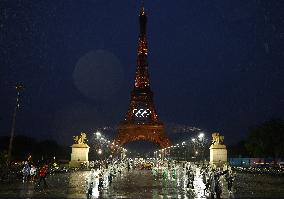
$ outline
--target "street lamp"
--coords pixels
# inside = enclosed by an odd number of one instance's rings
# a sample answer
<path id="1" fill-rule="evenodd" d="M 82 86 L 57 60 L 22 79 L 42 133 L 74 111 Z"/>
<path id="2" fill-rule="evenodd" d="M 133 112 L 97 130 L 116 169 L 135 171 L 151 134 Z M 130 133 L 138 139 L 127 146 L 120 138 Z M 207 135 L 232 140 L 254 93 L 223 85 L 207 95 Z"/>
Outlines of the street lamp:
<path id="1" fill-rule="evenodd" d="M 7 161 L 7 165 L 8 167 L 11 159 L 13 143 L 14 135 L 16 120 L 16 115 L 17 111 L 20 107 L 20 96 L 21 98 L 20 93 L 24 90 L 25 86 L 24 88 L 23 84 L 17 83 L 15 87 L 16 91 L 17 91 L 17 95 L 16 102 L 13 114 L 12 125 L 10 138 L 9 145 Z"/>
<path id="2" fill-rule="evenodd" d="M 198 136 L 198 137 L 200 141 L 200 146 L 201 158 L 203 162 L 204 160 L 204 154 L 205 140 L 205 135 L 202 131 Z"/>
<path id="3" fill-rule="evenodd" d="M 199 139 L 202 139 L 204 137 L 204 133 L 200 133 L 198 136 Z"/>
<path id="4" fill-rule="evenodd" d="M 102 135 L 101 134 L 98 130 L 96 133 L 97 138 L 98 138 Z"/>
<path id="5" fill-rule="evenodd" d="M 198 141 L 194 138 L 191 139 L 193 147 L 193 151 L 190 153 L 192 153 L 194 158 L 195 158 L 196 154 L 195 152 L 196 150 L 197 145 L 196 147 L 197 142 Z M 195 154 L 194 155 L 194 153 L 195 153 Z"/>
<path id="6" fill-rule="evenodd" d="M 186 143 L 184 140 L 181 145 L 182 145 L 182 150 L 184 155 L 183 159 L 184 157 L 184 161 L 186 161 L 186 146 L 185 148 Z"/>
<path id="7" fill-rule="evenodd" d="M 101 155 L 102 154 L 102 150 L 100 149 L 98 149 L 98 154 Z"/>

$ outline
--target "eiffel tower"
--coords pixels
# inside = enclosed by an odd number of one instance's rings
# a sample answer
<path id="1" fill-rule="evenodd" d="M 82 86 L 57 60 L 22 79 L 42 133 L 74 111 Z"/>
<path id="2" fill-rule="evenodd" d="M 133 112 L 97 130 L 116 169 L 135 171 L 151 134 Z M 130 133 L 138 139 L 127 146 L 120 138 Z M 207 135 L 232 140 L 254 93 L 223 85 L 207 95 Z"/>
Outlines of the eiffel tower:
<path id="1" fill-rule="evenodd" d="M 153 92 L 151 91 L 149 74 L 147 58 L 148 52 L 146 32 L 146 28 L 147 18 L 144 7 L 143 1 L 139 17 L 140 27 L 140 32 L 138 41 L 137 58 L 137 64 L 135 78 L 134 87 L 131 94 L 130 104 L 124 120 L 119 123 L 118 129 L 118 133 L 113 141 L 115 145 L 123 145 L 129 142 L 141 140 L 150 141 L 158 144 L 161 148 L 165 148 L 170 146 L 170 141 L 166 135 L 163 123 L 159 121 L 158 117 L 153 101 Z"/>

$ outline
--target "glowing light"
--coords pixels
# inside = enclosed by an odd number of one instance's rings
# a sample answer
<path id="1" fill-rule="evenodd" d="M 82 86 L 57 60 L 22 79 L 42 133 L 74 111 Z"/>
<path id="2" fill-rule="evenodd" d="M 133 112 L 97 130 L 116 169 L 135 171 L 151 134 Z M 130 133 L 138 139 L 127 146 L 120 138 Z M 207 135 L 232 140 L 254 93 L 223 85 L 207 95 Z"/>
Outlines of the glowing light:
<path id="1" fill-rule="evenodd" d="M 101 135 L 101 134 L 98 130 L 96 133 L 97 138 L 98 137 L 102 136 Z"/>
<path id="2" fill-rule="evenodd" d="M 200 137 L 200 139 L 204 137 L 204 133 L 200 133 L 198 136 L 199 139 Z"/>
<path id="3" fill-rule="evenodd" d="M 98 149 L 98 154 L 101 155 L 102 154 L 102 150 L 100 149 Z"/>
<path id="4" fill-rule="evenodd" d="M 144 108 L 136 109 L 136 108 L 132 111 L 134 115 L 135 113 L 135 116 L 139 118 L 143 118 L 149 116 L 151 113 L 152 112 L 148 109 L 142 109 Z"/>

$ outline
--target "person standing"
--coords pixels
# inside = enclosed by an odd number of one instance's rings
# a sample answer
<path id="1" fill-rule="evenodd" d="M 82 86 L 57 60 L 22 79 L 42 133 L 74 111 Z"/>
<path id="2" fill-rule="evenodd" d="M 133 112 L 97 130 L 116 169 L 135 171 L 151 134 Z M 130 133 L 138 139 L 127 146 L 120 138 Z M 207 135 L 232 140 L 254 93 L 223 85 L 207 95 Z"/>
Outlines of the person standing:
<path id="1" fill-rule="evenodd" d="M 215 188 L 216 198 L 219 199 L 221 198 L 222 190 L 222 186 L 220 177 L 228 172 L 227 170 L 225 171 L 221 171 L 221 170 L 219 167 L 217 173 L 216 171 L 214 175 L 215 181 Z"/>
<path id="2" fill-rule="evenodd" d="M 31 181 L 34 182 L 34 180 L 36 173 L 36 167 L 32 165 L 31 166 L 30 173 Z"/>
<path id="3" fill-rule="evenodd" d="M 204 191 L 204 195 L 205 195 L 207 190 L 209 190 L 210 184 L 210 179 L 209 181 L 210 174 L 208 170 L 207 169 L 203 172 L 202 177 L 202 179 L 205 186 Z"/>
<path id="4" fill-rule="evenodd" d="M 103 190 L 103 186 L 104 182 L 103 175 L 101 172 L 99 175 L 99 179 L 98 190 L 101 191 Z"/>
<path id="5" fill-rule="evenodd" d="M 233 170 L 229 170 L 225 177 L 226 177 L 227 184 L 228 186 L 228 190 L 230 194 L 232 193 L 232 189 L 233 183 L 235 176 L 232 171 Z"/>
<path id="6" fill-rule="evenodd" d="M 87 197 L 87 198 L 91 198 L 92 194 L 93 194 L 93 190 L 95 187 L 96 182 L 96 178 L 97 172 L 93 169 L 92 168 L 88 179 L 86 179 L 87 193 L 86 191 Z"/>
<path id="7" fill-rule="evenodd" d="M 94 184 L 95 183 L 91 182 L 88 188 L 87 193 L 87 199 L 91 198 L 93 193 Z"/>
<path id="8" fill-rule="evenodd" d="M 23 176 L 23 183 L 27 182 L 29 174 L 30 174 L 30 167 L 27 161 L 25 161 L 24 164 L 24 166 L 22 170 Z"/>
<path id="9" fill-rule="evenodd" d="M 215 188 L 216 198 L 219 199 L 221 198 L 222 190 L 220 178 L 220 175 L 218 174 L 216 175 L 215 176 Z"/>
<path id="10" fill-rule="evenodd" d="M 194 174 L 192 169 L 190 168 L 189 168 L 186 173 L 187 175 L 187 181 L 188 179 L 187 188 L 195 189 L 194 188 L 194 183 L 193 185 L 194 179 Z"/>
<path id="11" fill-rule="evenodd" d="M 215 195 L 215 186 L 216 182 L 215 184 L 214 172 L 215 172 L 213 169 L 209 176 L 209 181 L 210 187 L 209 185 L 210 188 L 209 190 L 211 198 L 212 199 L 216 198 L 214 197 Z"/>
<path id="12" fill-rule="evenodd" d="M 40 185 L 42 181 L 44 182 L 44 186 L 47 187 L 47 184 L 45 179 L 48 171 L 48 166 L 49 165 L 45 164 L 40 168 L 39 173 L 39 180 L 37 185 L 40 186 Z"/>

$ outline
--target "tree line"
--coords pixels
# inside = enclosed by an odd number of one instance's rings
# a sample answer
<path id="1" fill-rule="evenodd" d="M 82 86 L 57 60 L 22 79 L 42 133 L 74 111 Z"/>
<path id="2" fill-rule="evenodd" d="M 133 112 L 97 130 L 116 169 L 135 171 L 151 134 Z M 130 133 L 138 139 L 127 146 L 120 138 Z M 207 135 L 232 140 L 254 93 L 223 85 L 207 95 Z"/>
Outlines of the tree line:
<path id="1" fill-rule="evenodd" d="M 14 138 L 12 154 L 12 161 L 15 161 L 26 160 L 31 157 L 34 162 L 35 162 L 39 160 L 46 160 L 55 159 L 53 158 L 59 159 L 68 160 L 70 155 L 71 151 L 70 147 L 67 147 L 59 145 L 56 141 L 51 139 L 43 140 L 40 141 L 30 137 L 21 135 L 19 135 Z M 10 136 L 1 136 L 0 139 L 0 164 L 5 164 L 8 152 L 8 148 Z"/>
<path id="2" fill-rule="evenodd" d="M 276 159 L 280 158 L 284 158 L 284 119 L 271 119 L 273 120 L 266 121 L 253 127 L 249 128 L 247 137 L 235 145 L 228 147 L 229 151 L 229 156 L 234 156 L 234 157 L 238 156 L 247 157 L 268 158 L 272 158 Z"/>

